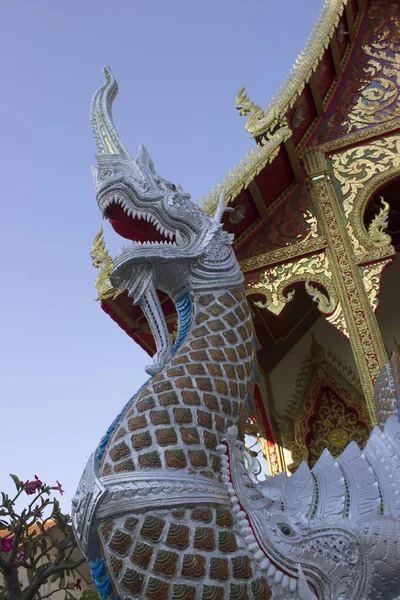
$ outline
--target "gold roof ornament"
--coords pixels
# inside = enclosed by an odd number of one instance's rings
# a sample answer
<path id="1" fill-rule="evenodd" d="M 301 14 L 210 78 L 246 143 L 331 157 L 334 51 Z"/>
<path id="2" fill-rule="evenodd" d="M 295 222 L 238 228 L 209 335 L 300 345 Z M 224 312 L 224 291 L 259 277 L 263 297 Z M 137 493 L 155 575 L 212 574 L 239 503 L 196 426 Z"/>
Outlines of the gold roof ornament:
<path id="1" fill-rule="evenodd" d="M 335 32 L 348 0 L 325 0 L 316 24 L 313 29 L 304 48 L 298 57 L 290 73 L 277 93 L 272 99 L 267 108 L 263 109 L 251 101 L 243 84 L 236 97 L 236 107 L 240 115 L 249 117 L 244 127 L 255 138 L 268 133 L 258 146 L 246 155 L 245 167 L 243 171 L 236 166 L 223 179 L 224 184 L 220 183 L 202 201 L 203 208 L 207 213 L 212 215 L 215 210 L 221 190 L 225 190 L 225 201 L 227 205 L 239 194 L 242 189 L 247 187 L 268 163 L 273 161 L 279 150 L 280 144 L 289 139 L 292 133 L 286 122 L 285 116 L 288 110 L 292 108 L 316 69 Z"/>
<path id="2" fill-rule="evenodd" d="M 108 299 L 114 299 L 123 292 L 122 290 L 118 290 L 113 287 L 109 278 L 110 275 L 114 267 L 114 263 L 105 246 L 103 231 L 102 226 L 99 232 L 95 237 L 92 244 L 92 248 L 90 254 L 92 259 L 92 263 L 95 268 L 100 269 L 100 271 L 95 281 L 95 286 L 98 293 L 98 297 L 96 301 Z"/>
<path id="3" fill-rule="evenodd" d="M 248 95 L 243 84 L 236 97 L 236 102 L 235 106 L 238 111 L 240 116 L 247 116 L 247 121 L 244 128 L 250 133 L 253 138 L 261 135 L 265 132 L 266 118 L 265 111 L 262 109 L 251 100 Z"/>
<path id="4" fill-rule="evenodd" d="M 385 232 L 388 226 L 388 221 L 390 208 L 389 203 L 385 201 L 381 195 L 380 199 L 382 206 L 379 212 L 373 219 L 370 224 L 368 228 L 368 233 L 375 246 L 380 247 L 384 247 L 390 245 L 392 240 L 390 235 Z"/>
<path id="5" fill-rule="evenodd" d="M 339 23 L 340 19 L 348 0 L 325 0 L 316 23 L 303 49 L 296 60 L 289 74 L 265 110 L 257 107 L 262 114 L 262 126 L 260 125 L 258 136 L 277 125 L 288 109 L 292 108 L 295 102 L 302 92 L 312 75 L 316 70 L 324 53 L 328 47 Z"/>

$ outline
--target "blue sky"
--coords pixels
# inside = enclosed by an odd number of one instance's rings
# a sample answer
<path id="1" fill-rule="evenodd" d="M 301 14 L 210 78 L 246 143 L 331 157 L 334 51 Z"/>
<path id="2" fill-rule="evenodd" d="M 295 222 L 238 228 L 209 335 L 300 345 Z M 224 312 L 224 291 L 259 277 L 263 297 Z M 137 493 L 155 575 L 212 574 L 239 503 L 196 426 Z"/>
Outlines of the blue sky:
<path id="1" fill-rule="evenodd" d="M 87 458 L 119 410 L 145 379 L 144 366 L 149 359 L 96 305 L 93 282 L 96 274 L 89 257 L 91 243 L 101 224 L 89 168 L 94 162 L 95 146 L 91 136 L 88 114 L 91 95 L 102 83 L 101 66 L 110 64 L 121 89 L 114 106 L 115 121 L 126 146 L 134 153 L 140 141 L 146 145 L 160 174 L 183 185 L 196 201 L 206 194 L 253 145 L 234 107 L 236 93 L 244 82 L 253 101 L 264 107 L 285 78 L 315 22 L 323 0 L 204 0 L 197 2 L 186 0 L 115 0 L 112 4 L 105 1 L 8 0 L 1 4 L 0 45 L 2 59 L 1 130 L 0 152 L 2 169 L 0 236 L 1 261 L 0 360 L 0 489 L 9 491 L 8 472 L 17 473 L 23 480 L 36 474 L 49 483 L 60 480 L 66 490 L 63 506 L 67 510 Z M 106 224 L 107 245 L 114 252 L 122 242 Z"/>

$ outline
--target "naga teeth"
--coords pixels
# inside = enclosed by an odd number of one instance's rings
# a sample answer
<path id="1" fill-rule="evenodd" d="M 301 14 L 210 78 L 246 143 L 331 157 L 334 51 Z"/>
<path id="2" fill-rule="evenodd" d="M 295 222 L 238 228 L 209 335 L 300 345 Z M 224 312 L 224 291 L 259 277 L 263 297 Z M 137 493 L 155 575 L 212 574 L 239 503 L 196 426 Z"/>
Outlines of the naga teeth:
<path id="1" fill-rule="evenodd" d="M 177 245 L 182 245 L 184 242 L 183 238 L 179 230 L 176 230 L 175 238 L 176 240 Z"/>

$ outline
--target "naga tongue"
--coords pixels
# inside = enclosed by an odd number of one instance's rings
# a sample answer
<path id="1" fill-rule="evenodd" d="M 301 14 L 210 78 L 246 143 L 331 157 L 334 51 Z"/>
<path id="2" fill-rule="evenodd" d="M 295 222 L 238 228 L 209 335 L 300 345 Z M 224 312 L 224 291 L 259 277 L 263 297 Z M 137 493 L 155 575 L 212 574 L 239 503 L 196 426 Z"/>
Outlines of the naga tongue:
<path id="1" fill-rule="evenodd" d="M 130 219 L 124 222 L 118 219 L 109 219 L 110 222 L 115 232 L 123 238 L 136 242 L 163 242 L 166 238 L 149 223 L 143 220 L 138 221 L 136 220 Z M 144 229 L 139 229 L 140 226 Z"/>
<path id="2" fill-rule="evenodd" d="M 148 241 L 148 237 L 144 233 L 132 228 L 131 226 L 125 224 L 118 220 L 111 219 L 110 222 L 115 232 L 122 237 L 129 240 L 134 241 L 143 242 Z"/>

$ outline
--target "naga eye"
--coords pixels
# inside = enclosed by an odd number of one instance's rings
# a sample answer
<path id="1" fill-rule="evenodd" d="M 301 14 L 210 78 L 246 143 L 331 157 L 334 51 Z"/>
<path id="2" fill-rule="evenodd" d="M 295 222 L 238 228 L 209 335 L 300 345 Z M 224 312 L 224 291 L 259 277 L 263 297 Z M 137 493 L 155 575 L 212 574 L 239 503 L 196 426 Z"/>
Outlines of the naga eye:
<path id="1" fill-rule="evenodd" d="M 112 175 L 112 171 L 108 169 L 109 170 L 106 170 L 102 171 L 99 178 L 102 180 L 105 180 L 111 177 Z"/>
<path id="2" fill-rule="evenodd" d="M 291 537 L 295 536 L 295 533 L 291 527 L 284 523 L 278 523 L 277 526 L 283 535 L 287 537 Z"/>
<path id="3" fill-rule="evenodd" d="M 167 188 L 173 191 L 176 191 L 177 190 L 176 185 L 168 183 L 167 185 L 166 183 Z"/>

